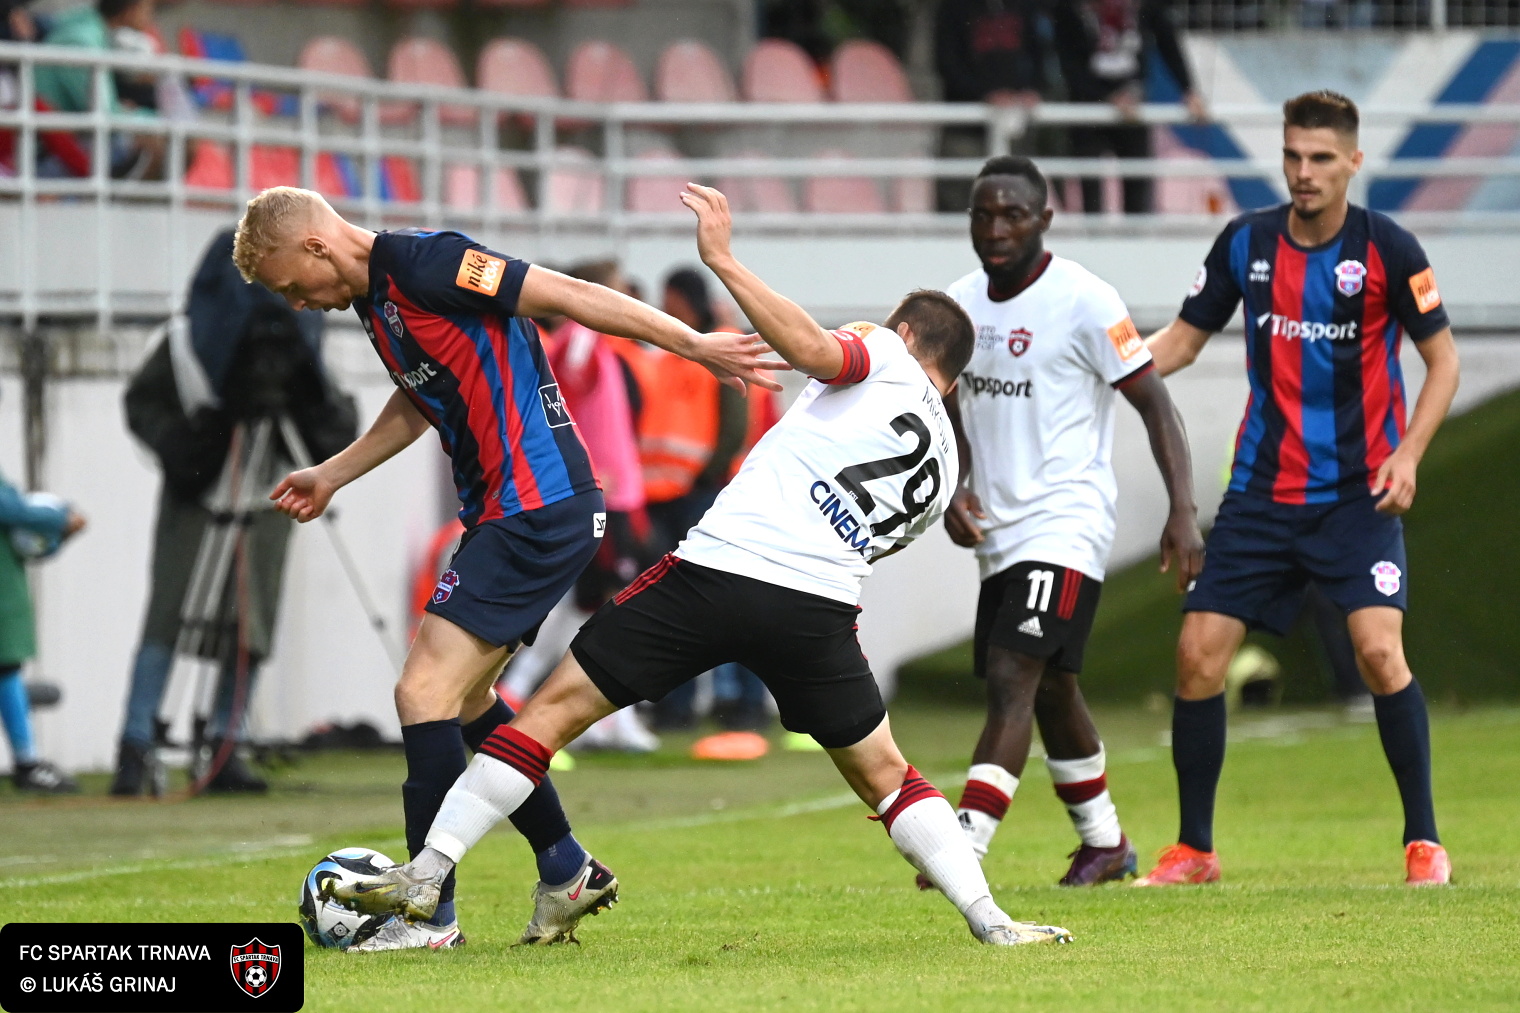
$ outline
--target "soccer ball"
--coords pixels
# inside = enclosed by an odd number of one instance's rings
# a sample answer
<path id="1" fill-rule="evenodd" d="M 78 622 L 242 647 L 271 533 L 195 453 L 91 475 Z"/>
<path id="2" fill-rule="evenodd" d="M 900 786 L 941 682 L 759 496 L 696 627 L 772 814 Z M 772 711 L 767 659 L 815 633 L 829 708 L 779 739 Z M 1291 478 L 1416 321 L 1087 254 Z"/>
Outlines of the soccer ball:
<path id="1" fill-rule="evenodd" d="M 391 915 L 365 915 L 350 911 L 332 900 L 324 902 L 320 898 L 323 885 L 333 879 L 348 880 L 375 875 L 397 864 L 381 853 L 366 848 L 346 848 L 329 854 L 316 864 L 305 877 L 300 891 L 299 910 L 301 923 L 310 939 L 319 947 L 343 949 L 372 936 Z"/>

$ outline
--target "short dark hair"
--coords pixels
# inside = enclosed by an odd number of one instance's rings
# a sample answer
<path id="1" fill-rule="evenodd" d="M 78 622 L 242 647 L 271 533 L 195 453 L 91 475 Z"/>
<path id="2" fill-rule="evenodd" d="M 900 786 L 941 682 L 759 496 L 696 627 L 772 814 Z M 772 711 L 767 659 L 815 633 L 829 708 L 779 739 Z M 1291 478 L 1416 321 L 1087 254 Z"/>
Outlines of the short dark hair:
<path id="1" fill-rule="evenodd" d="M 140 0 L 96 0 L 97 11 L 103 19 L 109 21 L 120 16 L 140 2 Z"/>
<path id="2" fill-rule="evenodd" d="M 1301 94 L 1286 101 L 1283 106 L 1284 126 L 1306 129 L 1329 128 L 1355 139 L 1359 131 L 1359 114 L 1356 104 L 1343 94 L 1326 89 Z"/>
<path id="3" fill-rule="evenodd" d="M 1042 208 L 1048 203 L 1048 182 L 1044 176 L 1032 160 L 1023 156 L 1001 155 L 988 159 L 979 172 L 972 186 L 984 178 L 995 176 L 1013 176 L 1025 179 L 1037 190 Z"/>
<path id="4" fill-rule="evenodd" d="M 700 272 L 693 268 L 683 267 L 672 271 L 666 278 L 664 284 L 666 289 L 673 290 L 682 296 L 690 306 L 697 317 L 699 331 L 705 332 L 712 331 L 716 325 L 716 315 L 706 280 Z"/>
<path id="5" fill-rule="evenodd" d="M 613 259 L 598 260 L 581 262 L 571 266 L 564 273 L 571 277 L 605 287 L 609 286 L 619 273 L 619 262 Z"/>
<path id="6" fill-rule="evenodd" d="M 974 351 L 975 329 L 965 310 L 953 299 L 939 290 L 917 289 L 909 293 L 885 320 L 885 327 L 894 330 L 903 322 L 907 323 L 915 337 L 918 353 L 935 364 L 946 380 L 953 381 L 965 369 Z"/>

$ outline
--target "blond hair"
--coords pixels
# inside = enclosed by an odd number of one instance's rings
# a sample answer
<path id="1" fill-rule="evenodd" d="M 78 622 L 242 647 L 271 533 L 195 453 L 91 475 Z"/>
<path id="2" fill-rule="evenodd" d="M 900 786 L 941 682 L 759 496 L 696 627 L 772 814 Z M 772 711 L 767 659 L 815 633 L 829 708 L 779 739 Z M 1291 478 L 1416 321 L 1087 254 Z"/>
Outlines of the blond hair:
<path id="1" fill-rule="evenodd" d="M 234 241 L 233 260 L 244 280 L 251 283 L 257 280 L 256 271 L 263 260 L 290 238 L 290 232 L 297 226 L 308 223 L 319 209 L 331 210 L 324 198 L 314 191 L 288 186 L 278 186 L 264 190 L 248 202 L 245 213 L 237 227 Z"/>

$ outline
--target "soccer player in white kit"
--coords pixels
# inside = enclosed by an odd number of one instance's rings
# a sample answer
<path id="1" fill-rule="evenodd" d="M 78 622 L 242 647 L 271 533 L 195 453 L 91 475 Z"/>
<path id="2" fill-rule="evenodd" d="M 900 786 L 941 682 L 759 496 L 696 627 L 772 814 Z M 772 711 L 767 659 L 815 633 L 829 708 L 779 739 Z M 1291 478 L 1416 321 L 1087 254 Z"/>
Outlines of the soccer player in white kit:
<path id="1" fill-rule="evenodd" d="M 1049 773 L 1082 841 L 1061 885 L 1091 885 L 1135 874 L 1137 853 L 1123 833 L 1106 782 L 1104 749 L 1077 683 L 1115 531 L 1117 488 L 1111 460 L 1116 390 L 1140 412 L 1172 506 L 1160 542 L 1163 572 L 1176 563 L 1179 590 L 1185 588 L 1202 566 L 1203 544 L 1197 523 L 1188 446 L 1181 420 L 1117 291 L 1082 267 L 1042 248 L 1051 219 L 1045 178 L 1028 158 L 1004 156 L 988 160 L 974 184 L 970 211 L 972 244 L 983 266 L 948 288 L 976 326 L 976 348 L 950 404 L 958 418 L 963 482 L 945 515 L 946 528 L 956 544 L 976 548 L 982 582 L 974 634 L 975 673 L 988 683 L 988 712 L 959 807 L 959 817 L 979 856 L 985 856 L 1019 782 L 1031 746 L 1032 718 L 1040 727 Z"/>
<path id="2" fill-rule="evenodd" d="M 740 471 L 681 544 L 587 621 L 558 668 L 511 722 L 497 728 L 450 791 L 427 837 L 428 847 L 410 864 L 334 892 L 339 901 L 358 910 L 428 918 L 444 877 L 489 828 L 513 812 L 544 777 L 550 757 L 601 717 L 642 700 L 654 700 L 720 663 L 739 662 L 759 676 L 775 697 L 784 728 L 813 735 L 909 862 L 953 903 L 978 941 L 995 946 L 1070 940 L 1065 929 L 1014 921 L 995 904 L 976 855 L 947 800 L 903 758 L 893 740 L 883 702 L 855 634 L 860 586 L 875 560 L 902 548 L 939 519 L 959 478 L 954 432 L 943 401 L 971 354 L 974 333 L 964 312 L 942 292 L 911 292 L 881 327 L 859 322 L 829 333 L 741 265 L 729 250 L 731 226 L 726 199 L 718 191 L 690 183 L 681 198 L 698 216 L 698 251 L 770 347 L 815 380 L 750 453 Z"/>

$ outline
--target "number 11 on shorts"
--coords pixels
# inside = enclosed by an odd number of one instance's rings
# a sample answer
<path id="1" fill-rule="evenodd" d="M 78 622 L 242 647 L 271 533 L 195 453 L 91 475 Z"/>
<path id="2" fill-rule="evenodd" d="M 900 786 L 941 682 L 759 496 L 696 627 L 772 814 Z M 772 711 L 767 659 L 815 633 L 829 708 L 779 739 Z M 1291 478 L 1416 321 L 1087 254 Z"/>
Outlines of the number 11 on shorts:
<path id="1" fill-rule="evenodd" d="M 1026 608 L 1043 612 L 1047 611 L 1052 591 L 1055 573 L 1051 570 L 1032 570 L 1028 575 L 1030 586 Z"/>

